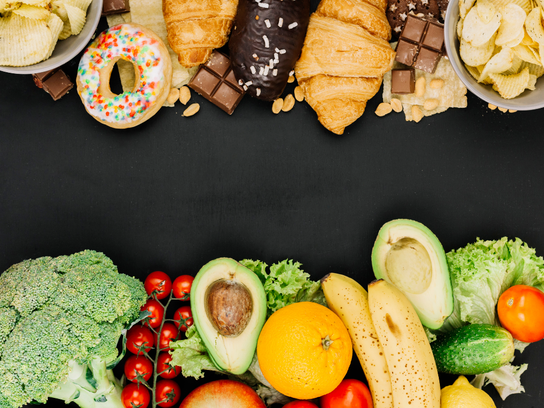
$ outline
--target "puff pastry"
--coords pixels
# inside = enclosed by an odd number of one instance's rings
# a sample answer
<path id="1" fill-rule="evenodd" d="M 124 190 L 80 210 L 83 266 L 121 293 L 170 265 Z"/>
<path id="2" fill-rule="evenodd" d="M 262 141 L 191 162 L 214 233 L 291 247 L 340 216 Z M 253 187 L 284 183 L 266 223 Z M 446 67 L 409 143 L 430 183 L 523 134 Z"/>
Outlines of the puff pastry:
<path id="1" fill-rule="evenodd" d="M 187 68 L 199 65 L 207 61 L 211 55 L 213 49 L 222 47 L 227 42 L 237 10 L 238 0 L 163 0 L 163 13 L 166 24 L 168 36 L 168 41 L 171 47 L 178 56 L 179 63 Z"/>
<path id="2" fill-rule="evenodd" d="M 364 113 L 367 101 L 379 91 L 384 74 L 391 69 L 395 54 L 388 42 L 391 32 L 389 24 L 384 13 L 385 5 L 383 1 L 375 0 L 371 3 L 364 0 L 322 0 L 316 12 L 311 15 L 307 33 L 301 55 L 295 66 L 295 74 L 308 102 L 318 115 L 319 121 L 328 129 L 337 134 L 343 134 L 345 127 L 352 123 Z"/>

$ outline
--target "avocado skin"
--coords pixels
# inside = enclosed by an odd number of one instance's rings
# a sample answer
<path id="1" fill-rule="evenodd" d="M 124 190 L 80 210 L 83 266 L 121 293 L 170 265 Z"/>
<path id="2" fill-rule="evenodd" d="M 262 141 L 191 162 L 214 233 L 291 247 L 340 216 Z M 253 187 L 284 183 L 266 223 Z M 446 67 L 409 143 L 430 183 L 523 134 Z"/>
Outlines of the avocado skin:
<path id="1" fill-rule="evenodd" d="M 439 337 L 431 346 L 439 372 L 451 374 L 474 375 L 490 372 L 508 363 L 514 356 L 514 345 L 512 335 L 502 327 L 486 324 L 472 324 L 457 329 Z"/>
<path id="2" fill-rule="evenodd" d="M 191 308 L 195 326 L 206 348 L 211 359 L 219 370 L 238 375 L 244 373 L 250 365 L 254 356 L 259 335 L 266 319 L 266 297 L 262 283 L 253 272 L 236 261 L 229 258 L 219 258 L 209 262 L 202 267 L 195 277 L 190 293 Z M 251 295 L 253 307 L 252 315 L 245 329 L 236 336 L 223 336 L 215 329 L 206 309 L 208 288 L 220 280 L 230 280 L 234 282 L 243 284 L 248 290 Z"/>

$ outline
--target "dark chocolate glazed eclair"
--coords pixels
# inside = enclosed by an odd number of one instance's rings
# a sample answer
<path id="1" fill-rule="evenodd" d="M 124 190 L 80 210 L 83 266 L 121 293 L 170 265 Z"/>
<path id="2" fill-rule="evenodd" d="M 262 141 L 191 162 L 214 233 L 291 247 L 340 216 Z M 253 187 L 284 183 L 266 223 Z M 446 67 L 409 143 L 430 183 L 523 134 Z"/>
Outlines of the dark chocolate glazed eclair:
<path id="1" fill-rule="evenodd" d="M 240 0 L 229 44 L 230 56 L 235 77 L 248 94 L 259 99 L 271 101 L 280 97 L 287 83 L 289 75 L 293 69 L 301 51 L 309 22 L 310 8 L 310 0 Z"/>

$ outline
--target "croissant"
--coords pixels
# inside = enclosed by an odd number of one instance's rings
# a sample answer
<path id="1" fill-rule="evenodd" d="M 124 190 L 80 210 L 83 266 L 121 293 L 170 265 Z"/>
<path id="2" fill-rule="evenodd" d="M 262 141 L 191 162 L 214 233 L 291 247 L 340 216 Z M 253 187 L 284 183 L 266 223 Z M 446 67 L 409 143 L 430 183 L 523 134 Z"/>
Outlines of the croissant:
<path id="1" fill-rule="evenodd" d="M 391 69 L 395 54 L 388 42 L 391 35 L 391 30 L 385 14 L 386 1 L 380 0 L 322 0 L 317 9 L 311 16 L 301 56 L 295 65 L 295 74 L 307 101 L 316 112 L 319 120 L 327 129 L 337 134 L 343 134 L 345 128 L 361 116 L 364 112 L 367 102 L 379 91 L 384 74 Z"/>
<path id="2" fill-rule="evenodd" d="M 163 13 L 167 29 L 167 38 L 170 46 L 177 55 L 181 65 L 187 67 L 197 66 L 207 61 L 215 48 L 219 48 L 226 44 L 235 17 L 238 4 L 238 0 L 163 0 Z"/>

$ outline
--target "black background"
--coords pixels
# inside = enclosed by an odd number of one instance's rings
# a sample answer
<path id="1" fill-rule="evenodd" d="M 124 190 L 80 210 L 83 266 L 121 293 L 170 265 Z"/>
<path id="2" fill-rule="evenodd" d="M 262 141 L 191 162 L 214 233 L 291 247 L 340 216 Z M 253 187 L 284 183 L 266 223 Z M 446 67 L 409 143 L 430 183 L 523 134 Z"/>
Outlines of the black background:
<path id="1" fill-rule="evenodd" d="M 192 118 L 181 117 L 184 107 L 163 108 L 150 120 L 133 129 L 114 130 L 89 117 L 74 90 L 57 102 L 34 85 L 31 76 L 0 73 L 0 271 L 24 259 L 73 253 L 88 248 L 105 252 L 118 266 L 120 271 L 143 279 L 152 270 L 163 270 L 173 277 L 183 274 L 195 274 L 204 263 L 221 256 L 260 259 L 270 264 L 290 257 L 302 263 L 315 280 L 330 272 L 346 273 L 366 286 L 373 278 L 369 253 L 381 224 L 395 218 L 412 218 L 425 224 L 438 236 L 447 252 L 480 238 L 520 237 L 544 255 L 544 162 L 543 111 L 507 114 L 489 110 L 486 103 L 469 94 L 469 108 L 455 109 L 422 120 L 419 124 L 405 122 L 403 113 L 379 118 L 373 114 L 381 95 L 368 102 L 367 112 L 341 136 L 333 135 L 320 125 L 308 104 L 299 102 L 291 112 L 273 115 L 270 104 L 245 97 L 231 117 L 194 93 L 191 102 L 199 102 L 202 110 Z M 544 403 L 540 374 L 544 368 L 544 343 L 531 345 L 515 362 L 529 362 L 529 369 L 522 377 L 527 393 L 513 396 L 502 402 L 492 387 L 486 388 L 499 407 L 541 407 Z M 62 68 L 74 80 L 79 57 Z M 179 379 L 185 394 L 200 382 Z M 360 365 L 354 356 L 351 376 L 361 377 Z M 444 375 L 442 385 L 450 384 L 456 377 Z M 99 31 L 107 27 L 102 20 Z"/>

